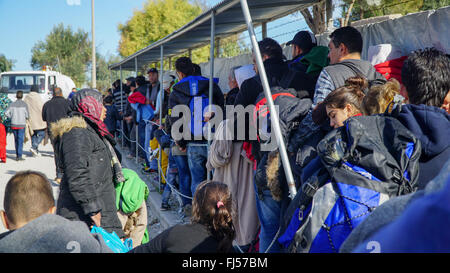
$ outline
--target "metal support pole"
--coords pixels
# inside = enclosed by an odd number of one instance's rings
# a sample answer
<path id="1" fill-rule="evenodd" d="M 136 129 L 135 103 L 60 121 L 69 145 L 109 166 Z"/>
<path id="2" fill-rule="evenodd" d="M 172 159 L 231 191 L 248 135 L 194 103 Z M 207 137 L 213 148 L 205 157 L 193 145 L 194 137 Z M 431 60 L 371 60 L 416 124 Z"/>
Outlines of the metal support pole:
<path id="1" fill-rule="evenodd" d="M 216 58 L 220 58 L 220 38 L 217 38 L 216 43 L 216 51 L 215 56 Z"/>
<path id="2" fill-rule="evenodd" d="M 135 57 L 135 77 L 139 76 L 138 75 L 138 68 L 137 57 Z"/>
<path id="3" fill-rule="evenodd" d="M 162 113 L 164 98 L 163 79 L 164 70 L 163 65 L 163 53 L 164 49 L 163 45 L 161 45 L 160 50 L 160 72 L 159 76 L 160 80 L 159 79 L 160 87 L 160 91 L 159 118 L 159 123 L 161 127 L 162 125 L 162 117 L 163 119 Z M 159 144 L 159 163 L 158 170 L 161 165 L 161 168 L 158 173 L 159 174 L 159 178 L 160 192 L 161 190 L 161 172 L 163 172 L 162 165 L 162 152 L 163 152 L 160 142 Z M 168 183 L 168 181 L 165 182 Z"/>
<path id="4" fill-rule="evenodd" d="M 208 112 L 211 112 L 211 105 L 213 105 L 213 97 L 214 69 L 214 58 L 215 26 L 215 13 L 214 9 L 211 13 L 211 30 L 210 43 L 211 41 L 210 50 L 210 68 L 209 89 L 209 102 L 210 108 L 209 106 Z M 209 122 L 208 123 L 208 139 L 207 154 L 209 155 L 210 148 L 211 142 L 211 126 Z M 211 181 L 211 172 L 207 170 L 207 179 Z"/>
<path id="5" fill-rule="evenodd" d="M 169 64 L 169 69 L 167 70 L 171 71 L 172 69 L 172 58 L 170 57 L 168 58 Z"/>
<path id="6" fill-rule="evenodd" d="M 95 89 L 96 87 L 96 58 L 95 39 L 95 19 L 94 14 L 95 14 L 94 10 L 94 6 L 95 6 L 94 0 L 91 0 L 92 21 L 92 26 L 91 24 L 92 30 L 92 88 Z"/>
<path id="7" fill-rule="evenodd" d="M 121 65 L 120 67 L 120 87 L 121 97 L 120 95 L 121 101 L 121 110 L 122 116 L 124 112 L 123 105 L 123 94 L 122 79 L 123 75 Z M 121 128 L 122 129 L 121 138 L 121 146 L 123 150 L 124 144 L 124 133 L 123 122 Z"/>
<path id="8" fill-rule="evenodd" d="M 275 133 L 276 139 L 278 146 L 284 169 L 290 193 L 290 197 L 292 200 L 295 196 L 297 191 L 296 192 L 295 182 L 293 176 L 282 133 L 281 132 L 279 121 L 279 115 L 276 110 L 273 100 L 262 59 L 256 38 L 252 21 L 250 13 L 248 6 L 247 0 L 240 0 L 243 13 L 246 21 L 249 34 L 254 52 L 260 78 L 263 86 L 265 97 L 267 101 L 271 115 L 270 114 L 272 129 Z"/>
<path id="9" fill-rule="evenodd" d="M 262 39 L 267 38 L 267 22 L 263 22 L 262 25 Z"/>

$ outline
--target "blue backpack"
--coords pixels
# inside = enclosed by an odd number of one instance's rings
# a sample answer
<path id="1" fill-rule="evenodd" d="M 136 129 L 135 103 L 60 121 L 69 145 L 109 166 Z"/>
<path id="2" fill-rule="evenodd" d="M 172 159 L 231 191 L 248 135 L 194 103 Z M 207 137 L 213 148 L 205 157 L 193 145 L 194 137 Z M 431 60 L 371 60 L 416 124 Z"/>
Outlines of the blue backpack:
<path id="1" fill-rule="evenodd" d="M 281 224 L 282 229 L 278 241 L 284 248 L 286 252 L 311 253 L 329 253 L 338 252 L 341 245 L 351 232 L 357 226 L 375 209 L 384 202 L 393 197 L 414 192 L 417 188 L 418 171 L 421 148 L 420 141 L 395 118 L 381 116 L 364 116 L 350 118 L 345 122 L 343 127 L 333 130 L 322 139 L 317 146 L 318 158 L 310 162 L 306 169 L 314 165 L 312 175 L 304 179 L 296 196 L 286 211 L 284 219 Z"/>
<path id="2" fill-rule="evenodd" d="M 210 81 L 206 78 L 201 76 L 189 76 L 178 82 L 181 83 L 187 81 L 189 82 L 190 94 L 192 98 L 189 103 L 189 107 L 191 111 L 191 117 L 190 121 L 189 126 L 190 131 L 194 138 L 201 138 L 207 135 L 205 125 L 208 123 L 204 121 L 205 108 L 207 108 L 209 104 L 209 95 L 205 94 L 199 93 L 199 81 Z"/>

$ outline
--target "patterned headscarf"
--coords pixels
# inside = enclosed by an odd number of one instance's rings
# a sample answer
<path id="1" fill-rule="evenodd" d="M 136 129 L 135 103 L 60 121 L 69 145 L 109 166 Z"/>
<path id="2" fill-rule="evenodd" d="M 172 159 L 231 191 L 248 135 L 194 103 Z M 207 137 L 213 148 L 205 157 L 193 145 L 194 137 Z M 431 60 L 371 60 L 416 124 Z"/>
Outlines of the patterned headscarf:
<path id="1" fill-rule="evenodd" d="M 81 113 L 82 115 L 93 123 L 97 125 L 98 131 L 102 136 L 106 136 L 113 137 L 102 120 L 101 121 L 101 117 L 103 106 L 103 101 L 102 94 L 96 90 L 90 89 L 82 89 L 74 94 L 71 100 L 72 104 L 72 110 Z"/>

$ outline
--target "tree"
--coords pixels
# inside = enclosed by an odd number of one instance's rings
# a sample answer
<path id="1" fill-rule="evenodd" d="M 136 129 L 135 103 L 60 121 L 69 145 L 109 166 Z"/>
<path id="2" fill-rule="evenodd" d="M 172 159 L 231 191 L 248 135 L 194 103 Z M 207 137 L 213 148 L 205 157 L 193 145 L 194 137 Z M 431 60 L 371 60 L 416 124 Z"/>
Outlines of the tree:
<path id="1" fill-rule="evenodd" d="M 32 51 L 31 66 L 35 69 L 40 69 L 45 65 L 49 65 L 55 70 L 72 78 L 77 86 L 82 86 L 86 80 L 86 76 L 87 66 L 90 62 L 91 54 L 91 47 L 92 43 L 89 39 L 89 34 L 80 29 L 74 33 L 69 25 L 66 29 L 62 23 L 54 27 L 51 32 L 47 36 L 45 41 L 39 41 L 33 46 Z"/>
<path id="2" fill-rule="evenodd" d="M 13 60 L 7 59 L 5 55 L 4 54 L 0 54 L 0 72 L 3 72 L 12 70 L 15 61 Z"/>
<path id="3" fill-rule="evenodd" d="M 157 41 L 178 29 L 201 14 L 202 10 L 200 6 L 195 4 L 193 5 L 186 0 L 168 0 L 164 1 L 160 0 L 149 1 L 144 5 L 143 10 L 136 10 L 131 19 L 125 25 L 119 24 L 118 29 L 121 34 L 121 38 L 119 44 L 119 52 L 122 57 L 126 57 L 143 48 Z"/>

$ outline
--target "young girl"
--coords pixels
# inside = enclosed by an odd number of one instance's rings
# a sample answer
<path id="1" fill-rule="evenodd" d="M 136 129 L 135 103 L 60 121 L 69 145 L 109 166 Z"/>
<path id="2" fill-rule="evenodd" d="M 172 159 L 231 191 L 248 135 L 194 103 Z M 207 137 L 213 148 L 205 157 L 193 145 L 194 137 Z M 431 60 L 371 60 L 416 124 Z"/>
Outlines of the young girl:
<path id="1" fill-rule="evenodd" d="M 330 93 L 325 99 L 323 103 L 326 109 L 326 113 L 330 120 L 330 126 L 334 128 L 338 128 L 344 125 L 344 121 L 353 116 L 357 116 L 362 115 L 362 102 L 365 95 L 363 91 L 368 85 L 368 83 L 366 79 L 359 77 L 352 77 L 348 79 L 347 78 L 345 86 L 339 88 Z"/>
<path id="2" fill-rule="evenodd" d="M 367 115 L 372 115 L 384 113 L 389 106 L 388 112 L 391 112 L 394 105 L 396 101 L 394 99 L 399 96 L 400 92 L 400 83 L 396 79 L 392 78 L 389 81 L 382 85 L 376 85 L 371 88 L 363 100 L 362 107 L 364 111 Z"/>
<path id="3" fill-rule="evenodd" d="M 130 253 L 223 253 L 232 252 L 233 248 L 232 243 L 235 237 L 235 231 L 232 220 L 232 200 L 230 192 L 227 185 L 221 182 L 209 181 L 205 181 L 198 185 L 193 199 L 191 223 L 186 225 L 180 224 L 176 225 L 166 230 L 149 242 L 131 250 Z"/>

